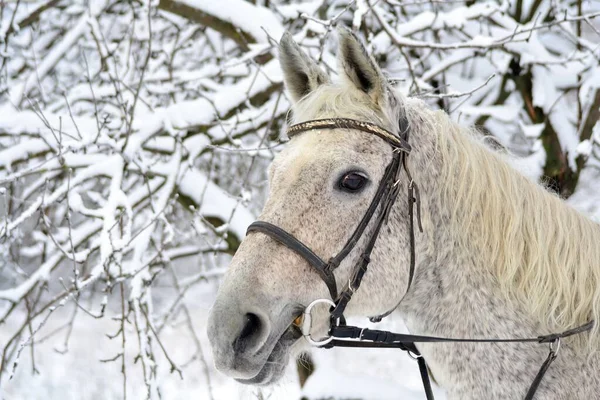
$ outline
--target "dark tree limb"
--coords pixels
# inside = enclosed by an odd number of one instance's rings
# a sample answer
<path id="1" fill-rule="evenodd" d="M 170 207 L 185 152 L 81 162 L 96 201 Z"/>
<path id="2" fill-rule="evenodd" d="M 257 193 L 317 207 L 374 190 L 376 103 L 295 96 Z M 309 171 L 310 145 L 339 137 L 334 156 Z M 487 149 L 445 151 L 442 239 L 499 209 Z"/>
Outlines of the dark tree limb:
<path id="1" fill-rule="evenodd" d="M 531 120 L 535 124 L 544 123 L 544 128 L 541 133 L 540 138 L 546 152 L 546 161 L 543 170 L 544 179 L 551 189 L 557 192 L 561 197 L 566 198 L 570 197 L 574 192 L 578 182 L 580 170 L 573 170 L 569 164 L 568 153 L 563 151 L 558 135 L 542 108 L 533 104 L 532 87 L 533 77 L 530 69 L 513 78 L 525 105 L 525 109 Z"/>
<path id="2" fill-rule="evenodd" d="M 17 22 L 18 28 L 22 29 L 28 26 L 37 21 L 42 13 L 47 10 L 55 6 L 59 3 L 59 0 L 51 0 L 44 4 L 43 4 L 31 12 L 29 15 Z M 6 32 L 6 36 L 12 34 L 15 30 L 14 26 L 11 24 L 8 28 Z"/>
<path id="3" fill-rule="evenodd" d="M 600 119 L 600 89 L 596 89 L 595 93 L 593 94 L 593 98 L 592 102 L 587 110 L 582 123 L 579 129 L 579 140 L 582 141 L 586 140 L 590 140 L 592 135 L 593 129 L 595 125 Z M 580 154 L 576 159 L 578 174 L 584 167 L 588 157 L 586 155 Z"/>

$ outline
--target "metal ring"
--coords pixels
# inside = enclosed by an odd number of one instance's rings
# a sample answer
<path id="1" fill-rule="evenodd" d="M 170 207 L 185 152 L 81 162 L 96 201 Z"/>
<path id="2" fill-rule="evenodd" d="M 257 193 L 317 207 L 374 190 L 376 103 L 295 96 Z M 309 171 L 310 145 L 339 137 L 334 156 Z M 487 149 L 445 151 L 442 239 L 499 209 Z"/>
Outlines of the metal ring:
<path id="1" fill-rule="evenodd" d="M 417 360 L 423 356 L 421 355 L 417 355 L 413 354 L 410 350 L 406 350 L 406 351 L 410 358 L 411 358 L 416 361 L 419 361 Z"/>
<path id="2" fill-rule="evenodd" d="M 549 341 L 549 345 L 550 353 L 554 355 L 555 356 L 557 356 L 559 351 L 561 347 L 561 338 L 559 337 L 554 340 L 550 342 Z"/>
<path id="3" fill-rule="evenodd" d="M 305 309 L 303 313 L 303 319 L 301 328 L 302 334 L 304 337 L 311 345 L 320 347 L 327 344 L 331 342 L 334 338 L 333 336 L 329 336 L 321 340 L 317 341 L 312 338 L 310 332 L 312 325 L 312 317 L 311 313 L 312 309 L 316 304 L 323 303 L 327 304 L 331 306 L 335 307 L 335 303 L 331 300 L 327 299 L 317 299 L 310 303 Z"/>

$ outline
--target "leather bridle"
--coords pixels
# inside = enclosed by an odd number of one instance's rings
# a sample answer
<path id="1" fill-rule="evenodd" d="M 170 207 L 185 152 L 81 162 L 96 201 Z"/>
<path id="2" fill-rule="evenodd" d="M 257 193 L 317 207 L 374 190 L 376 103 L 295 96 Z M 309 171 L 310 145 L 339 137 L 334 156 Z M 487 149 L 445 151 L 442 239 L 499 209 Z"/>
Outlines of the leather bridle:
<path id="1" fill-rule="evenodd" d="M 375 124 L 346 118 L 331 118 L 307 121 L 290 126 L 287 131 L 290 138 L 303 132 L 314 130 L 348 129 L 361 131 L 375 135 L 384 140 L 392 147 L 392 159 L 386 169 L 375 194 L 367 210 L 352 234 L 340 251 L 326 262 L 298 239 L 280 227 L 265 221 L 255 221 L 248 228 L 247 233 L 259 232 L 267 235 L 303 257 L 317 272 L 328 288 L 332 299 L 318 299 L 307 306 L 303 314 L 302 334 L 313 345 L 326 348 L 337 347 L 371 347 L 398 348 L 407 352 L 417 359 L 427 400 L 433 400 L 428 367 L 414 343 L 466 342 L 477 343 L 505 343 L 526 342 L 549 343 L 549 353 L 528 391 L 525 400 L 532 400 L 547 370 L 556 357 L 560 348 L 560 339 L 591 330 L 594 325 L 594 321 L 564 332 L 529 338 L 489 339 L 473 339 L 451 338 L 403 334 L 351 326 L 347 326 L 343 313 L 352 296 L 358 289 L 370 262 L 370 257 L 382 227 L 386 222 L 399 193 L 399 176 L 402 167 L 408 179 L 408 196 L 410 261 L 407 294 L 411 286 L 415 271 L 415 204 L 418 226 L 421 231 L 419 190 L 408 169 L 407 158 L 412 149 L 409 143 L 409 129 L 407 120 L 403 118 L 398 123 L 402 138 Z M 353 267 L 351 276 L 345 288 L 338 294 L 336 281 L 333 272 L 357 245 L 374 218 L 373 226 L 365 246 Z M 311 309 L 318 303 L 330 304 L 330 322 L 329 337 L 323 340 L 316 341 L 311 338 Z M 398 305 L 382 315 L 369 318 L 373 322 L 379 322 L 397 307 Z"/>
<path id="2" fill-rule="evenodd" d="M 375 194 L 367 210 L 352 234 L 340 251 L 327 261 L 323 260 L 308 247 L 295 237 L 279 227 L 264 221 L 256 221 L 249 226 L 248 232 L 260 232 L 268 235 L 277 241 L 299 254 L 315 269 L 327 286 L 332 300 L 336 301 L 337 306 L 332 315 L 337 318 L 341 317 L 348 301 L 359 286 L 370 261 L 370 256 L 381 229 L 396 199 L 399 187 L 397 181 L 401 165 L 410 177 L 405 157 L 411 152 L 411 147 L 407 141 L 374 124 L 345 118 L 333 118 L 308 121 L 290 126 L 287 132 L 290 138 L 300 133 L 311 130 L 344 129 L 358 130 L 376 135 L 390 144 L 393 150 L 392 159 L 386 168 Z M 366 246 L 355 265 L 353 274 L 345 290 L 338 296 L 336 281 L 333 272 L 356 246 L 374 217 L 375 222 Z M 412 277 L 414 269 L 414 258 L 411 262 L 410 274 Z M 411 186 L 411 192 L 417 191 L 414 182 Z M 411 248 L 414 248 L 414 239 L 411 243 Z M 378 207 L 382 210 L 377 214 Z"/>

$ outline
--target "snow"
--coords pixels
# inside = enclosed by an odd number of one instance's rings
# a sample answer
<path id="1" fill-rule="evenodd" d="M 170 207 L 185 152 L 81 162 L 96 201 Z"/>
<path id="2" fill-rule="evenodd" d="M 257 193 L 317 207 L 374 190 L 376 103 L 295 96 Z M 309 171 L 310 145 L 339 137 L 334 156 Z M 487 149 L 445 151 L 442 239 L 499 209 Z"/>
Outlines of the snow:
<path id="1" fill-rule="evenodd" d="M 279 83 L 283 80 L 277 61 L 273 60 L 264 66 L 262 72 L 256 76 L 252 76 L 226 88 L 218 93 L 212 101 L 202 98 L 196 100 L 184 101 L 165 108 L 155 110 L 149 115 L 134 120 L 134 129 L 139 132 L 131 138 L 125 151 L 129 157 L 133 157 L 141 145 L 164 128 L 171 132 L 180 131 L 191 128 L 211 124 L 216 116 L 225 114 L 240 105 L 240 99 L 245 99 L 246 95 L 254 96 L 269 89 L 275 83 Z"/>
<path id="2" fill-rule="evenodd" d="M 510 158 L 510 165 L 514 168 L 533 181 L 537 183 L 543 175 L 543 169 L 546 159 L 546 155 L 541 140 L 536 140 L 532 148 L 531 154 L 521 157 L 515 156 Z"/>
<path id="3" fill-rule="evenodd" d="M 360 27 L 362 22 L 362 18 L 367 14 L 369 10 L 369 6 L 366 0 L 357 0 L 356 5 L 356 9 L 354 13 L 353 19 L 352 26 L 354 30 L 358 30 Z"/>
<path id="4" fill-rule="evenodd" d="M 78 117 L 73 118 L 44 111 L 42 119 L 39 113 L 27 110 L 19 111 L 15 110 L 11 105 L 0 105 L 0 113 L 2 117 L 0 121 L 0 132 L 16 137 L 25 134 L 29 135 L 38 134 L 42 139 L 28 139 L 26 135 L 23 140 L 9 148 L 0 150 L 0 166 L 10 170 L 13 163 L 26 159 L 30 156 L 52 149 L 58 150 L 59 146 L 56 137 L 62 137 L 63 141 L 60 145 L 65 149 L 77 150 L 91 143 L 98 134 L 96 121 L 90 118 Z M 78 138 L 80 133 L 83 135 L 83 141 L 78 141 L 70 138 Z"/>
<path id="5" fill-rule="evenodd" d="M 583 213 L 589 216 L 598 223 L 600 223 L 600 190 L 598 185 L 598 181 L 600 178 L 600 170 L 592 169 L 591 168 L 583 171 L 580 177 L 581 184 L 573 195 L 569 198 L 568 202 Z"/>
<path id="6" fill-rule="evenodd" d="M 577 154 L 582 156 L 589 157 L 592 151 L 593 145 L 592 147 L 592 142 L 588 139 L 581 141 L 577 146 Z"/>
<path id="7" fill-rule="evenodd" d="M 490 116 L 501 121 L 506 122 L 511 122 L 515 120 L 518 116 L 521 109 L 518 105 L 503 105 L 501 106 L 481 106 L 479 107 L 465 106 L 460 109 L 461 113 L 472 116 Z"/>
<path id="8" fill-rule="evenodd" d="M 301 14 L 312 15 L 317 11 L 322 4 L 322 1 L 318 0 L 310 0 L 297 3 L 283 4 L 277 4 L 277 11 L 285 18 L 290 19 L 298 18 Z"/>
<path id="9" fill-rule="evenodd" d="M 58 264 L 62 258 L 62 253 L 58 252 L 41 265 L 37 270 L 22 283 L 15 287 L 4 290 L 0 290 L 0 300 L 7 300 L 11 302 L 16 302 L 32 289 L 36 284 L 38 282 L 47 280 L 51 272 Z M 99 230 L 102 225 L 100 221 L 94 221 L 83 226 L 75 230 L 73 234 L 73 242 L 75 246 L 80 244 L 89 236 L 98 230 Z"/>
<path id="10" fill-rule="evenodd" d="M 228 222 L 227 228 L 236 234 L 239 238 L 243 238 L 250 223 L 254 221 L 255 217 L 237 200 L 230 197 L 225 192 L 212 182 L 207 180 L 205 175 L 198 171 L 192 170 L 186 170 L 183 174 L 179 181 L 179 185 L 181 193 L 191 198 L 197 204 L 201 204 L 199 212 L 204 215 L 217 217 L 224 221 Z"/>
<path id="11" fill-rule="evenodd" d="M 414 16 L 408 21 L 398 25 L 393 30 L 388 24 L 388 29 L 386 29 L 394 41 L 412 46 L 420 46 L 422 43 L 408 39 L 407 37 L 421 31 L 428 29 L 440 29 L 448 27 L 453 28 L 460 27 L 470 20 L 475 20 L 493 15 L 500 9 L 496 3 L 487 2 L 479 2 L 469 7 L 458 7 L 448 12 L 436 12 L 426 11 Z M 439 46 L 446 48 L 473 47 L 478 47 L 482 45 L 487 45 L 492 42 L 492 38 L 479 37 L 470 42 L 457 45 Z M 385 48 L 389 46 L 389 39 L 385 34 L 381 33 L 374 38 L 374 45 L 379 48 Z M 374 13 L 379 14 L 375 9 Z"/>
<path id="12" fill-rule="evenodd" d="M 567 109 L 558 109 L 557 112 L 549 113 L 549 119 L 560 141 L 562 149 L 566 152 L 568 152 L 568 157 L 570 168 L 576 168 L 575 161 L 577 154 L 576 150 L 579 143 L 579 138 L 575 127 L 573 123 L 574 115 L 567 114 Z"/>
<path id="13" fill-rule="evenodd" d="M 176 0 L 176 2 L 201 10 L 222 20 L 227 21 L 238 27 L 243 31 L 251 34 L 253 38 L 260 42 L 267 42 L 268 38 L 263 29 L 264 28 L 272 37 L 279 38 L 283 35 L 284 29 L 279 20 L 270 10 L 262 6 L 254 5 L 249 2 L 241 0 L 221 0 L 217 1 L 209 0 Z"/>
<path id="14" fill-rule="evenodd" d="M 35 139 L 23 142 L 19 145 L 11 148 L 0 151 L 0 165 L 1 165 L 8 170 L 10 170 L 13 163 L 19 160 L 26 159 L 30 156 L 40 153 L 46 150 L 47 146 L 46 142 L 40 140 Z"/>
<path id="15" fill-rule="evenodd" d="M 552 107 L 560 96 L 554 85 L 553 76 L 548 70 L 548 69 L 542 66 L 533 66 L 532 68 L 533 78 L 533 82 L 532 95 L 533 105 L 541 108 L 547 113 L 552 111 Z"/>
<path id="16" fill-rule="evenodd" d="M 324 357 L 320 357 L 316 359 L 324 362 L 319 367 L 331 370 L 328 374 L 317 374 L 309 379 L 306 386 L 302 391 L 303 395 L 309 398 L 328 398 L 335 396 L 342 398 L 356 398 L 366 400 L 395 400 L 399 399 L 414 400 L 422 400 L 424 395 L 423 390 L 416 390 L 410 389 L 402 385 L 390 382 L 387 380 L 361 374 L 349 374 L 345 372 L 339 372 L 332 361 Z M 352 370 L 357 371 L 353 367 Z"/>
<path id="17" fill-rule="evenodd" d="M 545 123 L 535 124 L 526 125 L 521 122 L 519 124 L 525 136 L 525 137 L 532 138 L 539 138 L 545 126 Z"/>
<path id="18" fill-rule="evenodd" d="M 106 0 L 96 0 L 94 5 L 90 10 L 90 15 L 85 14 L 80 18 L 75 27 L 69 30 L 59 43 L 55 46 L 51 50 L 39 65 L 37 65 L 35 71 L 31 73 L 25 82 L 18 85 L 11 91 L 10 102 L 15 105 L 20 105 L 23 99 L 36 84 L 42 78 L 57 64 L 67 51 L 73 48 L 75 44 L 88 28 L 88 24 L 102 11 L 106 4 Z"/>
<path id="19" fill-rule="evenodd" d="M 121 189 L 122 183 L 122 174 L 124 166 L 123 160 L 119 157 L 116 157 L 110 165 L 110 171 L 109 176 L 111 176 L 110 193 L 102 212 L 103 228 L 100 238 L 101 242 L 100 249 L 100 264 L 106 263 L 113 252 L 121 250 L 128 241 L 131 234 L 131 216 L 132 212 L 128 197 Z M 127 221 L 127 227 L 125 237 L 121 238 L 114 235 L 118 231 L 116 218 L 117 210 L 122 205 L 127 211 L 128 216 Z"/>

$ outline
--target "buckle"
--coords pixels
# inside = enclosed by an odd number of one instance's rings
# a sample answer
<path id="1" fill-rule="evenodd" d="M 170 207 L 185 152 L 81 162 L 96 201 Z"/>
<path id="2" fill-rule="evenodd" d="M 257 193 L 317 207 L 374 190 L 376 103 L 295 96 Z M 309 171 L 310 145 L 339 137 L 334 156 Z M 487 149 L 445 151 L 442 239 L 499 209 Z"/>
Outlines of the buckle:
<path id="1" fill-rule="evenodd" d="M 338 266 L 339 268 L 339 262 L 334 258 L 336 257 L 331 257 L 327 262 L 327 263 L 324 268 L 324 270 L 328 272 L 333 272 Z"/>

